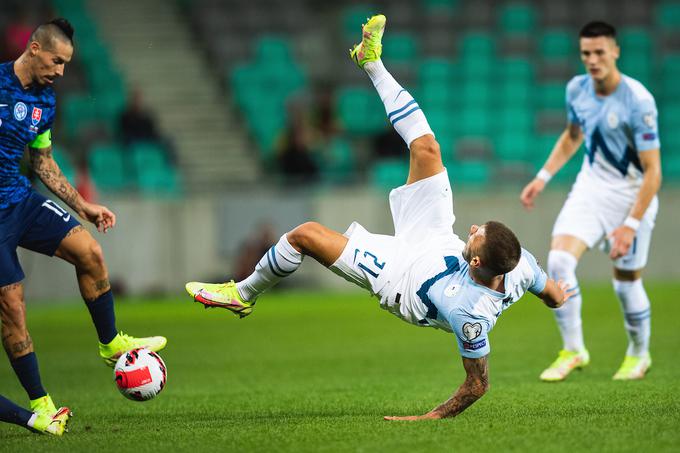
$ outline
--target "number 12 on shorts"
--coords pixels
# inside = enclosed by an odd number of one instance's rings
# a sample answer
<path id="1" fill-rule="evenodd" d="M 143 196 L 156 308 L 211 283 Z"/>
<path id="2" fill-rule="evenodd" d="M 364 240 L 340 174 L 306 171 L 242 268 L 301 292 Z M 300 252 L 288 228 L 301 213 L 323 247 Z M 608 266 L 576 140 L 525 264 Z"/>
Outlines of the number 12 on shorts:
<path id="1" fill-rule="evenodd" d="M 357 248 L 354 253 L 354 261 L 358 267 L 376 279 L 378 277 L 380 272 L 385 266 L 385 262 L 380 262 L 376 256 L 372 253 L 368 251 L 364 251 L 361 254 L 361 250 Z"/>

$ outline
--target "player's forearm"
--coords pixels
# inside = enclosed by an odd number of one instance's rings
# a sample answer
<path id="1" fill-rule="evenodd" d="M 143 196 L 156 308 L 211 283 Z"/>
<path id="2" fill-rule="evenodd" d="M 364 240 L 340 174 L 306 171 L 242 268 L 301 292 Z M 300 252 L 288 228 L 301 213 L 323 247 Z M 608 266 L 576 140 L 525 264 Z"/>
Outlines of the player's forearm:
<path id="1" fill-rule="evenodd" d="M 660 187 L 662 178 L 659 166 L 645 169 L 642 183 L 635 202 L 629 214 L 632 217 L 639 220 L 643 217 L 655 195 L 657 194 Z"/>
<path id="2" fill-rule="evenodd" d="M 47 188 L 81 216 L 84 201 L 82 197 L 73 186 L 69 183 L 67 179 L 52 156 L 52 147 L 38 149 L 31 149 L 29 153 L 32 169 Z"/>
<path id="3" fill-rule="evenodd" d="M 432 410 L 427 414 L 435 418 L 441 418 L 454 417 L 461 413 L 484 395 L 488 388 L 488 381 L 484 381 L 468 378 L 458 389 L 452 397 Z"/>
<path id="4" fill-rule="evenodd" d="M 543 291 L 539 296 L 546 306 L 550 308 L 559 308 L 564 302 L 561 291 L 554 280 L 550 279 L 549 278 Z"/>
<path id="5" fill-rule="evenodd" d="M 576 153 L 582 142 L 582 137 L 580 133 L 575 133 L 568 129 L 563 132 L 555 145 L 543 167 L 546 170 L 552 175 L 556 174 L 573 156 Z"/>

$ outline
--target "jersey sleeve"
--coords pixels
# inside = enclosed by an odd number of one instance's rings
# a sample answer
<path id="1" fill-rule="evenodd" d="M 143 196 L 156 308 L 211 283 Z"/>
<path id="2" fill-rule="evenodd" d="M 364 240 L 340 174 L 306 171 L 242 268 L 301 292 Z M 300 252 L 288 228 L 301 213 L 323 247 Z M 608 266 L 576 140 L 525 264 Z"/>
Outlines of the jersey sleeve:
<path id="1" fill-rule="evenodd" d="M 635 143 L 638 152 L 651 150 L 660 148 L 660 142 L 658 134 L 658 112 L 653 98 L 650 97 L 637 101 L 636 105 L 632 112 L 631 124 Z"/>
<path id="2" fill-rule="evenodd" d="M 567 119 L 568 123 L 573 124 L 579 124 L 579 119 L 573 106 L 573 102 L 577 95 L 579 89 L 580 83 L 577 77 L 570 79 L 567 85 L 565 91 L 565 100 Z"/>
<path id="3" fill-rule="evenodd" d="M 531 283 L 528 288 L 528 291 L 535 295 L 539 295 L 546 287 L 548 277 L 544 270 L 541 268 L 536 259 L 529 251 L 522 249 L 522 256 L 527 262 L 531 271 Z"/>
<path id="4" fill-rule="evenodd" d="M 470 316 L 457 311 L 450 315 L 449 322 L 456 338 L 461 356 L 468 358 L 480 358 L 489 354 L 490 348 L 488 337 L 489 326 L 486 320 Z"/>

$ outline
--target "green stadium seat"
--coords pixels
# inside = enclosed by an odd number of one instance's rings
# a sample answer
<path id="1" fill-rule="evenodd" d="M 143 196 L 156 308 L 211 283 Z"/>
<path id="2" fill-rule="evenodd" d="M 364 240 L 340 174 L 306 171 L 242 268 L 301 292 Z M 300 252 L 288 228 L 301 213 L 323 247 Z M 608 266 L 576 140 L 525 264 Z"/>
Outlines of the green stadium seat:
<path id="1" fill-rule="evenodd" d="M 71 159 L 67 154 L 65 150 L 58 146 L 53 144 L 53 157 L 56 162 L 64 175 L 71 184 L 75 186 L 76 170 Z"/>
<path id="2" fill-rule="evenodd" d="M 517 106 L 526 108 L 530 108 L 532 105 L 532 98 L 534 86 L 528 82 L 518 81 L 508 78 L 508 79 L 501 81 L 499 86 L 495 90 L 496 102 L 500 107 L 511 106 Z"/>
<path id="3" fill-rule="evenodd" d="M 422 0 L 421 4 L 428 15 L 439 15 L 444 14 L 451 15 L 458 7 L 460 3 L 460 0 Z"/>
<path id="4" fill-rule="evenodd" d="M 495 154 L 500 160 L 508 162 L 517 162 L 519 161 L 526 162 L 531 154 L 531 149 L 533 142 L 531 135 L 526 132 L 511 130 L 501 133 L 494 137 L 494 148 Z"/>
<path id="5" fill-rule="evenodd" d="M 413 35 L 406 33 L 400 33 L 387 33 L 383 39 L 383 50 L 382 59 L 389 65 L 406 65 L 413 64 L 418 56 L 418 43 Z"/>
<path id="6" fill-rule="evenodd" d="M 470 80 L 491 79 L 498 67 L 498 62 L 492 55 L 482 54 L 466 54 L 468 55 L 463 55 L 459 61 L 461 77 L 463 81 Z"/>
<path id="7" fill-rule="evenodd" d="M 490 106 L 495 97 L 494 86 L 490 83 L 483 80 L 472 80 L 460 85 L 458 89 L 460 90 L 458 97 L 459 97 L 462 109 L 474 108 L 478 107 L 485 108 Z"/>
<path id="8" fill-rule="evenodd" d="M 440 58 L 428 58 L 423 61 L 419 67 L 419 76 L 421 84 L 429 82 L 440 82 L 448 84 L 452 82 L 456 77 L 457 69 L 451 60 Z"/>
<path id="9" fill-rule="evenodd" d="M 454 193 L 460 191 L 474 191 L 484 189 L 488 184 L 490 180 L 491 169 L 488 163 L 484 161 L 460 161 L 448 164 L 447 168 Z"/>
<path id="10" fill-rule="evenodd" d="M 501 131 L 513 131 L 517 133 L 529 134 L 533 129 L 534 118 L 533 111 L 527 105 L 515 104 L 500 108 L 493 112 L 496 130 Z"/>
<path id="11" fill-rule="evenodd" d="M 350 133 L 363 134 L 370 134 L 381 130 L 385 125 L 386 120 L 384 108 L 380 100 L 375 94 L 374 90 L 362 87 L 347 87 L 339 91 L 337 104 L 338 116 L 346 131 Z"/>
<path id="12" fill-rule="evenodd" d="M 501 8 L 499 22 L 501 31 L 508 34 L 516 34 L 527 35 L 533 32 L 536 22 L 536 12 L 531 4 L 523 3 L 511 3 L 505 5 Z"/>
<path id="13" fill-rule="evenodd" d="M 538 86 L 538 88 L 535 92 L 535 102 L 538 107 L 542 109 L 564 109 L 566 100 L 566 85 L 563 83 L 553 82 Z"/>
<path id="14" fill-rule="evenodd" d="M 486 136 L 490 135 L 491 125 L 491 118 L 493 111 L 489 109 L 471 106 L 471 107 L 462 109 L 451 119 L 454 122 L 456 135 L 459 137 L 473 137 Z"/>
<path id="15" fill-rule="evenodd" d="M 676 1 L 670 1 L 668 2 L 663 2 L 657 6 L 655 18 L 656 25 L 665 30 L 674 30 L 676 31 L 680 29 L 680 2 Z"/>
<path id="16" fill-rule="evenodd" d="M 73 94 L 66 96 L 63 102 L 63 120 L 62 125 L 66 138 L 73 139 L 85 130 L 97 126 L 101 121 L 100 115 L 94 98 L 90 96 L 82 94 Z"/>
<path id="17" fill-rule="evenodd" d="M 578 57 L 578 42 L 577 35 L 568 31 L 560 29 L 550 29 L 543 34 L 538 47 L 541 57 L 546 60 L 555 60 L 570 59 Z"/>
<path id="18" fill-rule="evenodd" d="M 517 57 L 512 57 L 508 58 L 504 58 L 497 61 L 503 81 L 507 80 L 529 84 L 533 82 L 535 76 L 535 72 L 533 64 L 531 60 L 527 58 Z"/>
<path id="19" fill-rule="evenodd" d="M 114 192 L 126 189 L 130 187 L 128 176 L 129 174 L 123 150 L 116 145 L 111 144 L 109 145 L 101 144 L 93 147 L 88 156 L 88 162 L 90 173 L 97 188 L 101 191 L 110 191 Z"/>
<path id="20" fill-rule="evenodd" d="M 333 182 L 346 182 L 351 180 L 355 174 L 355 166 L 356 162 L 352 148 L 349 142 L 343 138 L 337 137 L 332 140 L 327 146 L 324 152 L 325 157 L 322 163 L 322 171 L 324 175 L 323 180 Z"/>
<path id="21" fill-rule="evenodd" d="M 376 14 L 377 9 L 373 6 L 369 4 L 359 4 L 350 7 L 344 10 L 341 17 L 341 21 L 342 33 L 345 38 L 350 39 L 354 43 L 360 34 L 360 27 L 365 23 L 367 19 Z"/>
<path id="22" fill-rule="evenodd" d="M 491 33 L 479 31 L 481 32 L 469 32 L 464 35 L 461 41 L 460 50 L 460 54 L 463 58 L 475 56 L 482 56 L 493 57 L 496 51 L 495 42 Z"/>
<path id="23" fill-rule="evenodd" d="M 417 97 L 418 103 L 428 116 L 432 113 L 433 110 L 447 110 L 454 105 L 458 99 L 458 93 L 455 92 L 455 86 L 450 82 L 426 82 L 422 84 Z"/>
<path id="24" fill-rule="evenodd" d="M 636 27 L 629 27 L 618 30 L 617 37 L 617 41 L 621 49 L 622 56 L 631 53 L 646 55 L 651 59 L 653 52 L 652 35 L 648 29 Z"/>
<path id="25" fill-rule="evenodd" d="M 402 185 L 406 183 L 409 170 L 409 164 L 407 160 L 403 159 L 385 159 L 376 162 L 371 169 L 370 178 L 371 185 L 379 189 L 388 191 L 394 188 Z"/>
<path id="26" fill-rule="evenodd" d="M 140 192 L 146 195 L 169 196 L 174 196 L 179 195 L 180 191 L 179 177 L 176 169 L 168 162 L 165 151 L 162 147 L 154 143 L 135 143 L 130 150 L 132 168 L 136 183 L 136 185 Z"/>
<path id="27" fill-rule="evenodd" d="M 290 63 L 293 61 L 290 41 L 283 37 L 271 35 L 266 35 L 257 39 L 255 43 L 255 61 L 261 63 Z"/>

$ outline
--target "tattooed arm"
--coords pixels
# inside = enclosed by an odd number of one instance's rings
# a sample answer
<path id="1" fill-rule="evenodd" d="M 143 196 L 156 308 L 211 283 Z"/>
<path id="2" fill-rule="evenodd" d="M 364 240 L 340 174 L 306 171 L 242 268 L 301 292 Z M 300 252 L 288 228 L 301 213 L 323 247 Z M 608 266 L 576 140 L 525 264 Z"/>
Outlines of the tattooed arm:
<path id="1" fill-rule="evenodd" d="M 429 412 L 420 416 L 390 417 L 385 417 L 386 420 L 401 420 L 410 421 L 430 419 L 439 419 L 449 417 L 454 417 L 462 412 L 485 394 L 489 387 L 488 372 L 488 356 L 476 359 L 467 358 L 463 357 L 463 364 L 467 374 L 465 381 L 458 389 L 452 397 Z"/>
<path id="2" fill-rule="evenodd" d="M 100 232 L 105 232 L 115 225 L 115 215 L 107 208 L 103 206 L 87 202 L 69 182 L 62 172 L 52 155 L 52 146 L 42 148 L 29 148 L 30 161 L 32 169 L 49 190 L 57 196 L 77 213 L 81 217 L 95 224 Z"/>

